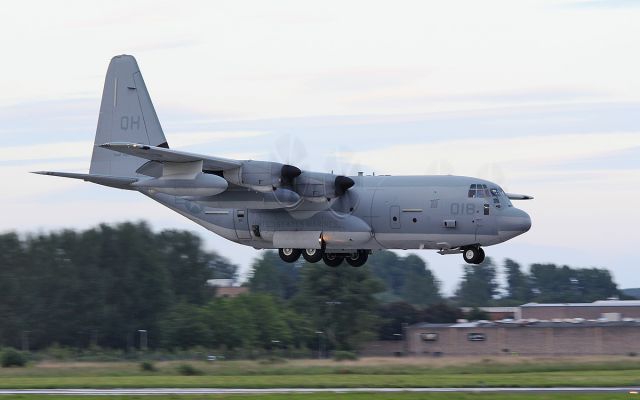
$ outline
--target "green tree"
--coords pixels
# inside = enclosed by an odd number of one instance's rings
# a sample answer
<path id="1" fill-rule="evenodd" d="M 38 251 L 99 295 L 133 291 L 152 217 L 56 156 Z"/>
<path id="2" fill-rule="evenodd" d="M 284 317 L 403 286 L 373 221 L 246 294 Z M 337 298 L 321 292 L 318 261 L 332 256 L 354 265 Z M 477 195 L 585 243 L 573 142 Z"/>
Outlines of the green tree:
<path id="1" fill-rule="evenodd" d="M 14 233 L 0 235 L 0 322 L 0 348 L 3 344 L 8 345 L 18 346 L 17 339 L 24 327 L 24 319 L 26 310 L 22 305 L 25 300 L 25 290 L 21 287 L 22 279 L 21 270 L 26 263 L 26 256 L 23 244 L 19 237 Z"/>
<path id="2" fill-rule="evenodd" d="M 616 284 L 613 282 L 612 277 L 609 271 L 602 269 L 574 269 L 567 266 L 558 266 L 554 264 L 533 264 L 531 267 L 531 275 L 536 295 L 534 300 L 541 303 L 560 302 L 589 302 L 606 299 L 620 294 Z"/>
<path id="3" fill-rule="evenodd" d="M 466 319 L 472 321 L 483 321 L 490 320 L 490 317 L 488 313 L 479 308 L 475 307 L 474 307 L 465 315 Z"/>
<path id="4" fill-rule="evenodd" d="M 211 345 L 213 339 L 211 330 L 207 322 L 207 316 L 206 309 L 196 305 L 184 303 L 180 303 L 171 307 L 160 319 L 159 330 L 161 334 L 161 346 L 168 349 L 186 349 L 197 346 L 207 346 Z"/>
<path id="5" fill-rule="evenodd" d="M 401 292 L 402 296 L 408 303 L 419 306 L 424 306 L 440 302 L 442 299 L 440 295 L 440 284 L 430 269 L 428 269 L 426 263 L 419 257 L 415 255 L 409 255 L 403 259 L 403 267 L 405 271 L 404 276 L 404 283 Z"/>
<path id="6" fill-rule="evenodd" d="M 295 307 L 302 314 L 308 316 L 316 330 L 325 332 L 332 347 L 341 350 L 355 350 L 361 342 L 372 338 L 374 330 L 378 323 L 376 312 L 378 305 L 375 295 L 385 289 L 381 282 L 372 276 L 368 268 L 352 268 L 344 266 L 337 268 L 328 268 L 322 265 L 306 264 L 302 267 L 302 279 L 299 291 L 295 299 Z"/>
<path id="7" fill-rule="evenodd" d="M 425 308 L 421 311 L 419 316 L 420 322 L 437 323 L 454 323 L 464 318 L 463 312 L 458 308 L 452 306 L 444 302 L 440 302 L 440 303 L 429 306 Z"/>
<path id="8" fill-rule="evenodd" d="M 267 293 L 286 300 L 293 298 L 297 292 L 300 278 L 299 275 L 299 268 L 294 264 L 283 262 L 278 255 L 278 254 L 272 251 L 267 251 L 262 253 L 261 257 L 257 258 L 252 265 L 252 272 L 248 282 L 250 290 L 254 293 Z"/>
<path id="9" fill-rule="evenodd" d="M 209 267 L 212 260 L 212 255 L 202 250 L 201 238 L 189 232 L 171 230 L 161 232 L 157 238 L 158 245 L 157 249 L 169 274 L 171 290 L 177 302 L 185 302 L 193 304 L 203 304 L 207 302 L 210 296 L 206 284 L 208 280 L 213 278 L 213 270 Z"/>
<path id="10" fill-rule="evenodd" d="M 391 303 L 404 301 L 417 306 L 423 306 L 436 303 L 442 300 L 440 293 L 440 284 L 426 264 L 421 258 L 415 255 L 409 255 L 405 257 L 400 257 L 395 253 L 388 251 L 382 251 L 374 254 L 370 257 L 368 265 L 374 275 L 384 282 L 386 291 L 379 296 L 380 301 Z"/>
<path id="11" fill-rule="evenodd" d="M 23 338 L 27 339 L 32 350 L 57 343 L 64 346 L 84 347 L 95 345 L 118 348 L 134 346 L 138 329 L 150 331 L 150 345 L 157 346 L 153 339 L 159 335 L 159 321 L 169 307 L 179 303 L 206 304 L 210 295 L 206 285 L 207 279 L 219 273 L 234 276 L 236 268 L 214 253 L 205 252 L 198 237 L 188 232 L 168 231 L 156 234 L 144 223 L 126 223 L 115 225 L 103 225 L 81 232 L 67 230 L 29 236 L 22 240 L 15 234 L 0 235 L 0 343 L 20 346 Z"/>
<path id="12" fill-rule="evenodd" d="M 265 294 L 254 294 L 247 296 L 242 296 L 237 299 L 243 307 L 249 310 L 253 322 L 256 328 L 256 344 L 264 349 L 281 348 L 287 347 L 293 343 L 293 335 L 286 321 L 283 309 L 274 299 L 271 295 Z"/>
<path id="13" fill-rule="evenodd" d="M 456 293 L 457 298 L 460 304 L 464 306 L 475 307 L 487 306 L 492 302 L 497 293 L 498 285 L 496 281 L 496 270 L 491 258 L 487 257 L 483 263 L 479 265 L 465 265 L 463 278 Z"/>
<path id="14" fill-rule="evenodd" d="M 245 306 L 245 302 L 238 298 L 222 298 L 213 300 L 206 308 L 207 321 L 212 333 L 212 343 L 213 347 L 224 347 L 231 350 L 240 349 L 251 349 L 256 346 L 258 333 L 257 332 L 259 328 L 253 319 L 253 314 L 250 309 Z"/>
<path id="15" fill-rule="evenodd" d="M 403 327 L 405 324 L 410 325 L 423 321 L 420 320 L 421 315 L 420 311 L 410 304 L 405 302 L 397 302 L 395 303 L 384 304 L 378 309 L 378 314 L 381 320 L 381 324 L 379 330 L 379 340 L 397 340 L 403 333 Z"/>
<path id="16" fill-rule="evenodd" d="M 533 299 L 533 291 L 531 286 L 530 279 L 526 273 L 522 272 L 520 265 L 511 259 L 505 259 L 505 268 L 507 279 L 507 293 L 505 299 L 517 304 L 523 304 L 529 302 Z"/>

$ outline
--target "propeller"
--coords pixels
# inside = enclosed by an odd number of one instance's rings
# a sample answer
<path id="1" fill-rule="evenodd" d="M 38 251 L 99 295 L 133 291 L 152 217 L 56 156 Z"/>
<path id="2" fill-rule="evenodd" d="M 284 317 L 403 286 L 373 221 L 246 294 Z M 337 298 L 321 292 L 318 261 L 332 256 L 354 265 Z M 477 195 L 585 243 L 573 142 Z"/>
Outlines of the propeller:
<path id="1" fill-rule="evenodd" d="M 335 192 L 337 196 L 341 196 L 345 194 L 346 191 L 355 185 L 355 181 L 352 179 L 348 177 L 344 176 L 340 175 L 342 176 L 337 176 L 334 183 L 335 187 Z"/>

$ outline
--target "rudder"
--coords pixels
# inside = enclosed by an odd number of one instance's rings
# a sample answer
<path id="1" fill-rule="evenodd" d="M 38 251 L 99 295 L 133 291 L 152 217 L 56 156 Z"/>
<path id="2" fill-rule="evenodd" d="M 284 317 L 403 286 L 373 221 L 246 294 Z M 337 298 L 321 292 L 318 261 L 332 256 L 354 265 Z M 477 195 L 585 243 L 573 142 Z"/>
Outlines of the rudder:
<path id="1" fill-rule="evenodd" d="M 122 55 L 112 58 L 107 71 L 103 92 L 90 169 L 90 174 L 131 177 L 137 175 L 135 171 L 147 161 L 136 157 L 114 152 L 97 146 L 110 142 L 129 142 L 169 148 L 135 58 L 129 55 Z"/>

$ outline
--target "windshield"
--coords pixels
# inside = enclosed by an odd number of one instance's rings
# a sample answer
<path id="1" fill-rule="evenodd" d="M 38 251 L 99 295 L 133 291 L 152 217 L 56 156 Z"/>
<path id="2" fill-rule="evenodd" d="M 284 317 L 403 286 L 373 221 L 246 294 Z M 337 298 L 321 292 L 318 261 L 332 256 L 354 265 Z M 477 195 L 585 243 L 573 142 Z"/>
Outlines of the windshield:
<path id="1" fill-rule="evenodd" d="M 471 184 L 468 193 L 468 198 L 484 198 L 488 202 L 492 203 L 495 207 L 499 208 L 503 205 L 512 206 L 511 202 L 502 188 L 498 187 L 493 187 L 489 188 L 487 184 Z"/>
<path id="2" fill-rule="evenodd" d="M 483 184 L 472 184 L 469 189 L 468 196 L 470 198 L 486 198 L 491 197 L 491 194 L 489 190 L 487 185 Z"/>

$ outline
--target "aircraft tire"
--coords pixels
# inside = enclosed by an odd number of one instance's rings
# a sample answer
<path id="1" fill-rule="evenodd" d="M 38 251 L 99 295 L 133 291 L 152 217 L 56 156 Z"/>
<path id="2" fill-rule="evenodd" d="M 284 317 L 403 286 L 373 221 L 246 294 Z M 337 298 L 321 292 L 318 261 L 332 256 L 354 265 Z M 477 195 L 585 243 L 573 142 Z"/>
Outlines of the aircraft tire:
<path id="1" fill-rule="evenodd" d="M 477 257 L 474 261 L 474 264 L 481 264 L 485 259 L 485 253 L 483 249 L 482 248 L 478 248 L 478 252 Z"/>
<path id="2" fill-rule="evenodd" d="M 344 256 L 338 254 L 332 253 L 324 253 L 323 255 L 323 259 L 325 264 L 330 267 L 337 267 L 341 265 L 344 259 Z"/>
<path id="3" fill-rule="evenodd" d="M 471 264 L 478 264 L 474 261 L 478 258 L 480 248 L 476 247 L 468 247 L 463 249 L 463 257 L 466 263 Z"/>
<path id="4" fill-rule="evenodd" d="M 303 250 L 302 251 L 302 255 L 305 260 L 310 263 L 316 263 L 323 259 L 323 251 L 320 249 L 305 249 Z"/>
<path id="5" fill-rule="evenodd" d="M 362 266 L 367 263 L 368 258 L 368 254 L 367 252 L 363 250 L 359 250 L 358 252 L 353 254 L 354 255 L 349 255 L 345 258 L 348 264 L 352 266 L 357 268 Z M 356 257 L 352 256 L 356 255 Z"/>
<path id="6" fill-rule="evenodd" d="M 278 252 L 280 257 L 284 262 L 291 263 L 298 261 L 298 260 L 302 254 L 302 250 L 296 249 L 285 248 L 283 249 L 279 249 Z"/>

